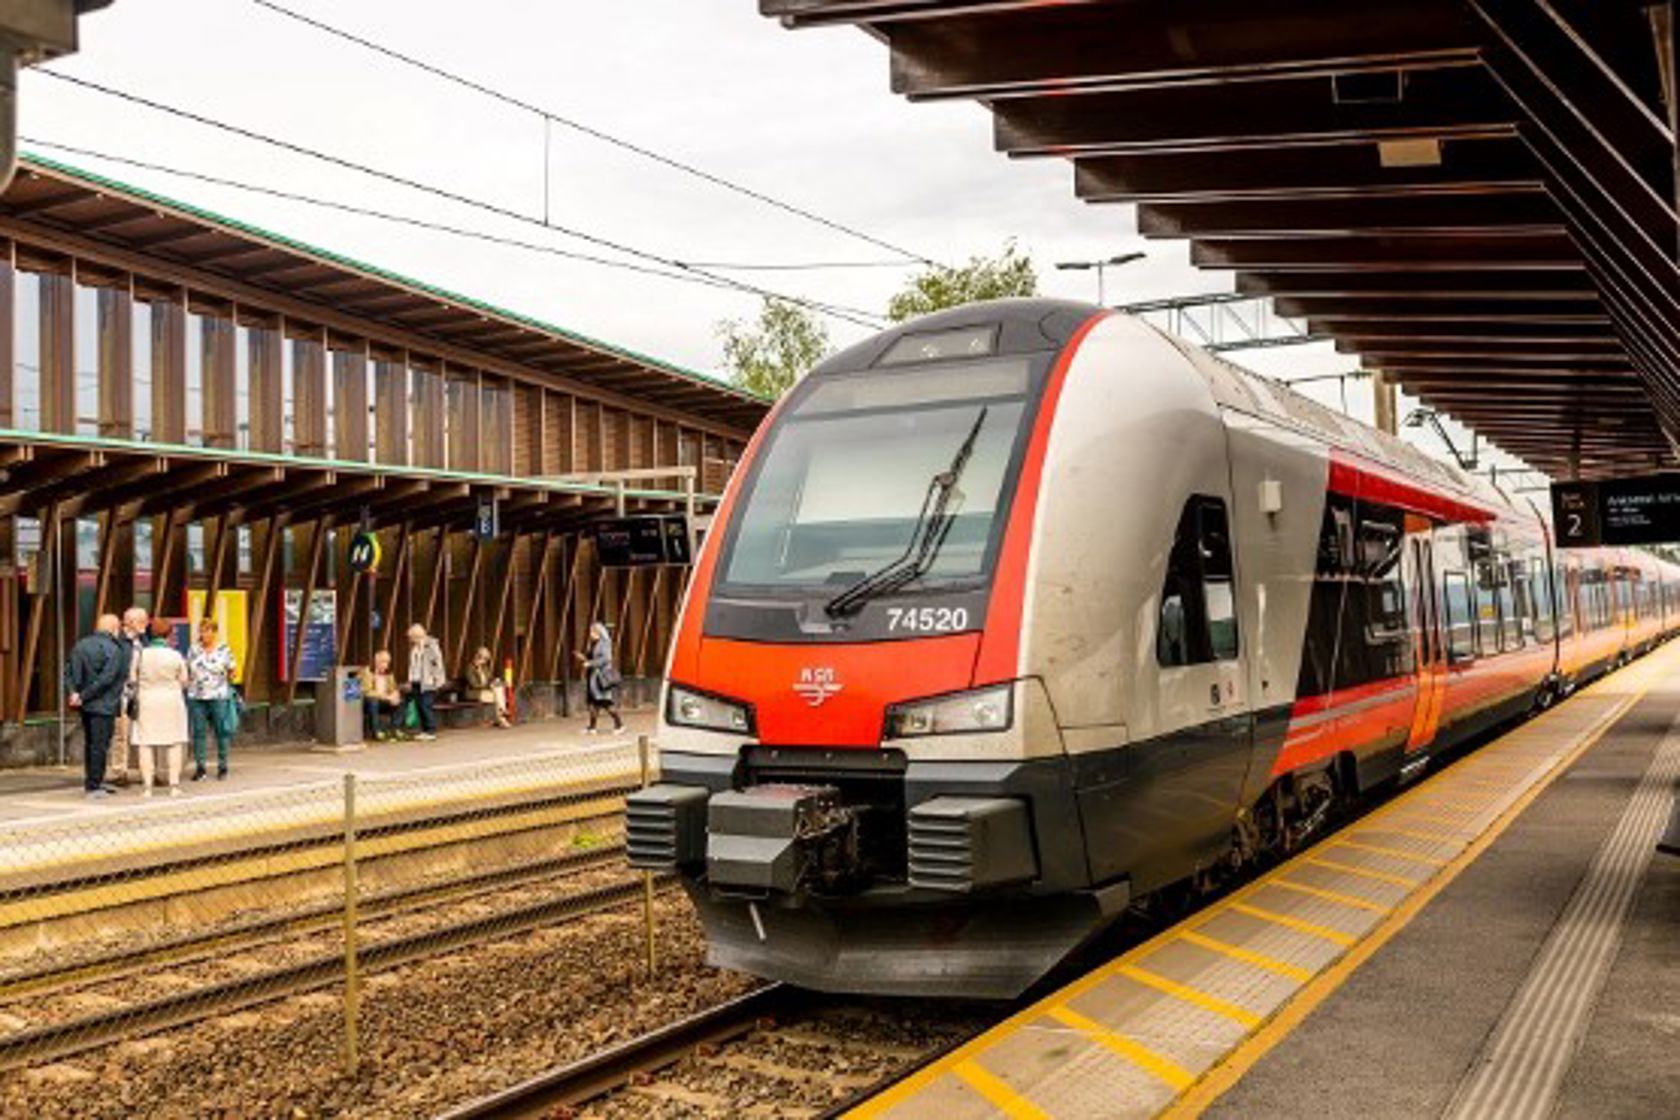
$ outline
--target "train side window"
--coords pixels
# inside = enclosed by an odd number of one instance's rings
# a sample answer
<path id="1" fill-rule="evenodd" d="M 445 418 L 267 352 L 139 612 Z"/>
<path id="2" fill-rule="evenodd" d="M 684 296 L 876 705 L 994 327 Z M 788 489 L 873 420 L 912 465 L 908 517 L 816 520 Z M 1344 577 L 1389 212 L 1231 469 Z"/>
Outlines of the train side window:
<path id="1" fill-rule="evenodd" d="M 1448 658 L 1449 662 L 1463 662 L 1475 659 L 1474 608 L 1469 575 L 1461 571 L 1449 571 L 1442 574 L 1442 585 Z"/>
<path id="2" fill-rule="evenodd" d="M 1186 502 L 1177 527 L 1162 591 L 1156 643 L 1157 661 L 1164 667 L 1176 667 L 1234 658 L 1238 652 L 1234 575 L 1225 503 L 1220 499 L 1195 495 Z"/>

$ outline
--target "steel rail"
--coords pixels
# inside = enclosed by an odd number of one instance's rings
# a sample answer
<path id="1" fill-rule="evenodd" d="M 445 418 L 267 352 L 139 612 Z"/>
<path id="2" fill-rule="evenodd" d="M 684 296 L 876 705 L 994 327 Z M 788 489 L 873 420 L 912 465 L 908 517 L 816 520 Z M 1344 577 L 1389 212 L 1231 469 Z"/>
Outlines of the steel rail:
<path id="1" fill-rule="evenodd" d="M 244 951 L 287 936 L 314 932 L 334 926 L 344 913 L 342 901 L 328 901 L 289 913 L 248 920 L 174 938 L 150 946 L 56 964 L 37 970 L 0 976 L 0 1006 L 85 983 L 117 979 L 163 965 L 176 966 L 204 958 L 207 954 L 233 949 Z M 615 844 L 532 863 L 469 874 L 414 886 L 401 887 L 364 896 L 360 903 L 364 918 L 382 918 L 408 914 L 438 902 L 453 902 L 549 878 L 569 875 L 612 864 L 623 857 L 623 844 Z"/>
<path id="2" fill-rule="evenodd" d="M 541 1120 L 559 1109 L 585 1103 L 631 1083 L 635 1077 L 675 1064 L 700 1048 L 736 1038 L 787 1012 L 801 1008 L 819 996 L 775 982 L 729 1001 L 442 1114 L 437 1120 Z"/>
<path id="3" fill-rule="evenodd" d="M 331 984 L 344 976 L 344 956 L 335 952 L 282 968 L 71 1021 L 19 1032 L 0 1040 L 0 1070 L 66 1057 L 143 1034 L 177 1027 Z M 365 971 L 385 970 L 482 942 L 588 916 L 642 898 L 643 883 L 636 879 L 369 945 L 360 952 L 359 965 Z"/>

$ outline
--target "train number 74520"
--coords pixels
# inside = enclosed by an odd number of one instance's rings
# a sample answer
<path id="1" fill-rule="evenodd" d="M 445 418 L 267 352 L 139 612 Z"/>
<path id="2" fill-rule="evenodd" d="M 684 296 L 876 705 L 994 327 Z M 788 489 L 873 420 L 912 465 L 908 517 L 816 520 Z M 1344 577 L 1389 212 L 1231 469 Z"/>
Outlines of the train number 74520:
<path id="1" fill-rule="evenodd" d="M 889 631 L 906 631 L 935 633 L 960 631 L 969 628 L 969 613 L 966 608 L 933 607 L 907 608 L 888 607 L 887 614 Z"/>

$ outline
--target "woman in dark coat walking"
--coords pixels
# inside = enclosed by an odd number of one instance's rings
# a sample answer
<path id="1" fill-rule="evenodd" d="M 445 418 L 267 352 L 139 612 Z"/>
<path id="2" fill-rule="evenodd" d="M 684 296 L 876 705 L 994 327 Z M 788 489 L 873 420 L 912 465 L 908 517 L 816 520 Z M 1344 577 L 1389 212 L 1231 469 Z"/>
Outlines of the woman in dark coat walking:
<path id="1" fill-rule="evenodd" d="M 590 645 L 587 655 L 581 652 L 574 655 L 584 663 L 586 674 L 586 694 L 589 718 L 586 734 L 597 734 L 597 720 L 600 711 L 606 711 L 612 718 L 614 731 L 622 730 L 624 724 L 617 709 L 618 693 L 623 679 L 613 662 L 613 649 L 607 626 L 598 620 L 590 628 Z"/>

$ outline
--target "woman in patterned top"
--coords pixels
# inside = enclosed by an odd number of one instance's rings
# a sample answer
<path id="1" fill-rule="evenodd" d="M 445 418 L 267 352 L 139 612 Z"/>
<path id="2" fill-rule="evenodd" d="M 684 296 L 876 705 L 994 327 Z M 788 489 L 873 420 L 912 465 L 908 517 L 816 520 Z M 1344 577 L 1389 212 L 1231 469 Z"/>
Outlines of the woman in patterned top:
<path id="1" fill-rule="evenodd" d="M 192 646 L 187 659 L 188 678 L 187 703 L 190 717 L 192 750 L 196 768 L 193 781 L 206 778 L 206 730 L 213 732 L 217 743 L 218 779 L 226 779 L 229 771 L 229 750 L 236 730 L 232 682 L 235 663 L 230 648 L 218 640 L 218 625 L 214 619 L 206 618 L 199 625 L 198 641 Z"/>

